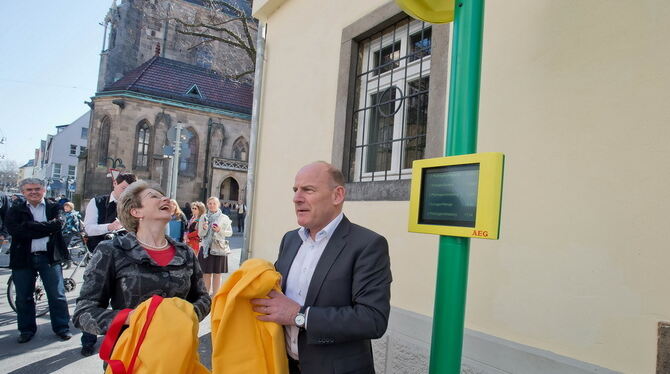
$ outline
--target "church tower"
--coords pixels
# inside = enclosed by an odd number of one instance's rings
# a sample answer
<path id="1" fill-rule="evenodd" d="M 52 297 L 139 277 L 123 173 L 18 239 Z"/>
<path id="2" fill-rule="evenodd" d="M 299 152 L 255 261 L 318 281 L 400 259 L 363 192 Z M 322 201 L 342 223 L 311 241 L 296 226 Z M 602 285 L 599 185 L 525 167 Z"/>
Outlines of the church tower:
<path id="1" fill-rule="evenodd" d="M 175 19 L 191 22 L 206 20 L 211 11 L 203 0 L 119 0 L 113 0 L 107 15 L 104 20 L 105 32 L 101 54 L 97 91 L 99 92 L 119 79 L 126 73 L 144 63 L 153 56 L 157 45 L 160 45 L 160 56 L 217 71 L 224 76 L 234 76 L 253 69 L 254 62 L 243 50 L 221 42 L 204 43 L 201 37 L 182 34 L 177 32 L 178 23 Z M 228 2 L 247 14 L 251 12 L 251 3 L 247 0 L 229 0 Z M 253 73 L 239 79 L 244 83 L 252 83 Z M 255 23 L 250 30 L 251 40 L 255 42 L 256 36 Z M 231 17 L 223 12 L 220 17 Z"/>

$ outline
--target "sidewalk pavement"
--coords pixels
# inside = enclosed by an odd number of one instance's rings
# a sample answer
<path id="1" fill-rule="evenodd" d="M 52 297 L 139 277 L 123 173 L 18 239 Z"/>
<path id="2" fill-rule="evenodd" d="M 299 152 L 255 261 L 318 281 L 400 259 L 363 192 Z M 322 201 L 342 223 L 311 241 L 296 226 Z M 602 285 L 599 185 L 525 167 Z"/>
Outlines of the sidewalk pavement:
<path id="1" fill-rule="evenodd" d="M 68 341 L 61 341 L 51 330 L 48 314 L 42 317 L 37 318 L 38 330 L 36 335 L 29 343 L 17 344 L 18 333 L 16 322 L 16 315 L 9 305 L 7 297 L 7 283 L 12 270 L 6 268 L 8 261 L 8 255 L 0 253 L 0 284 L 4 286 L 0 298 L 0 365 L 0 373 L 14 374 L 77 373 L 83 374 L 90 373 L 102 373 L 102 361 L 97 354 L 84 358 L 80 353 L 81 345 L 80 341 L 81 332 L 71 325 L 72 338 Z M 211 369 L 211 324 L 209 316 L 200 323 L 199 335 L 200 339 L 199 353 L 202 363 Z M 231 273 L 239 268 L 239 261 L 243 238 L 240 233 L 235 233 L 230 242 L 233 252 L 229 257 L 229 273 L 223 275 L 224 282 Z M 67 295 L 71 315 L 74 310 L 76 299 L 78 295 L 82 280 L 83 270 L 79 269 L 74 277 L 78 287 Z M 64 270 L 64 277 L 70 277 L 74 267 L 68 270 Z M 97 349 L 102 341 L 102 337 L 98 337 Z"/>

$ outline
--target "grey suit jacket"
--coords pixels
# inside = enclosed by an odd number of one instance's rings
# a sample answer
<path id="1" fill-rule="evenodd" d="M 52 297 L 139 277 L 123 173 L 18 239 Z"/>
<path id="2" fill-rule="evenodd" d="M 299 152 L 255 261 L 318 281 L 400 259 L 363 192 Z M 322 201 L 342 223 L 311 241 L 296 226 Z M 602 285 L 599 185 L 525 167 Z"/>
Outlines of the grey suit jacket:
<path id="1" fill-rule="evenodd" d="M 375 373 L 370 339 L 380 338 L 386 331 L 390 309 L 390 285 L 392 280 L 387 242 L 384 237 L 372 231 L 350 222 L 345 216 L 335 230 L 318 262 L 309 286 L 305 301 L 305 307 L 309 307 L 307 330 L 301 330 L 298 343 L 301 369 L 303 374 L 348 373 Z M 282 288 L 285 292 L 289 269 L 302 243 L 297 229 L 284 234 L 275 268 L 282 274 Z"/>

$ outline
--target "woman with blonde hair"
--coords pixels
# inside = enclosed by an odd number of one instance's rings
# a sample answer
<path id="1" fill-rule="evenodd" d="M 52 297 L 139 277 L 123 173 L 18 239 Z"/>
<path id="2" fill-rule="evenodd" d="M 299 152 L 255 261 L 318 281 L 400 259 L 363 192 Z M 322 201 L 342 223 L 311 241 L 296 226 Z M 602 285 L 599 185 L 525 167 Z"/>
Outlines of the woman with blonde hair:
<path id="1" fill-rule="evenodd" d="M 198 254 L 200 247 L 200 238 L 198 234 L 198 224 L 202 216 L 206 213 L 206 207 L 202 202 L 198 201 L 190 204 L 192 216 L 187 225 L 184 241 L 186 243 Z"/>
<path id="2" fill-rule="evenodd" d="M 221 212 L 219 199 L 215 197 L 211 197 L 207 199 L 207 207 L 208 211 L 200 218 L 198 225 L 198 234 L 201 240 L 200 245 L 200 250 L 198 254 L 198 259 L 204 274 L 204 283 L 211 295 L 215 295 L 220 287 L 221 281 L 221 274 L 228 272 L 228 266 L 226 250 L 229 250 L 227 238 L 231 236 L 233 232 L 230 218 Z"/>
<path id="3" fill-rule="evenodd" d="M 186 231 L 187 220 L 185 215 L 182 211 L 175 199 L 170 199 L 170 207 L 171 219 L 168 224 L 168 228 L 169 236 L 176 241 L 182 241 Z"/>
<path id="4" fill-rule="evenodd" d="M 120 197 L 117 206 L 117 217 L 129 234 L 102 241 L 97 247 L 84 274 L 84 279 L 73 317 L 73 324 L 82 330 L 95 335 L 105 335 L 114 317 L 122 310 L 128 308 L 134 309 L 141 303 L 156 294 L 165 298 L 178 297 L 191 303 L 200 322 L 209 313 L 211 301 L 203 282 L 201 269 L 193 251 L 185 244 L 174 240 L 165 234 L 166 226 L 171 218 L 170 200 L 163 194 L 158 186 L 139 180 L 129 185 Z M 129 317 L 125 323 L 129 324 Z"/>

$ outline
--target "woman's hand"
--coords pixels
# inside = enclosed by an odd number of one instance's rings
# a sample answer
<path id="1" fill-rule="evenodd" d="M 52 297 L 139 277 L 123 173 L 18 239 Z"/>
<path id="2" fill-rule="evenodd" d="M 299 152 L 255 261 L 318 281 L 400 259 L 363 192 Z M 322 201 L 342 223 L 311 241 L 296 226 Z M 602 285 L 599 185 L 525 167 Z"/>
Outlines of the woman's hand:
<path id="1" fill-rule="evenodd" d="M 207 231 L 209 227 L 210 226 L 206 223 L 205 222 L 202 226 L 202 230 Z"/>
<path id="2" fill-rule="evenodd" d="M 221 231 L 221 229 L 218 225 L 214 224 L 212 227 L 213 231 L 217 232 L 217 233 Z"/>
<path id="3" fill-rule="evenodd" d="M 133 308 L 133 310 L 129 312 L 126 319 L 124 323 L 124 325 L 129 325 L 132 314 L 136 311 Z"/>

